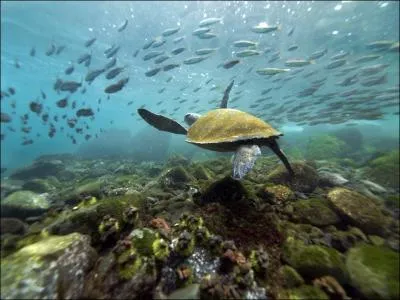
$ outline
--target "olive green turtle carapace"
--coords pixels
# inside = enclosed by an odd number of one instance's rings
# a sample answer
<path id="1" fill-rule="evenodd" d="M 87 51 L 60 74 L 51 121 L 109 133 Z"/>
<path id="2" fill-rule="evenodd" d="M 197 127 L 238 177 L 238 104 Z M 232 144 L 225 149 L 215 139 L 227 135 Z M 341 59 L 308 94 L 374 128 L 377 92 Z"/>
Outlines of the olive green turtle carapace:
<path id="1" fill-rule="evenodd" d="M 234 82 L 233 80 L 225 91 L 224 96 L 221 102 L 220 108 L 210 111 L 204 115 L 189 113 L 185 115 L 185 121 L 190 127 L 187 129 L 175 121 L 161 115 L 155 114 L 143 108 L 137 110 L 139 114 L 147 123 L 160 130 L 178 134 L 182 134 L 187 136 L 186 142 L 193 144 L 206 149 L 221 152 L 235 152 L 233 160 L 233 178 L 238 179 L 242 179 L 252 168 L 257 158 L 261 153 L 260 147 L 267 146 L 278 156 L 285 166 L 292 177 L 294 173 L 285 155 L 279 147 L 276 140 L 283 134 L 276 130 L 267 123 L 260 119 L 248 113 L 235 109 L 231 109 L 227 108 L 229 94 Z"/>

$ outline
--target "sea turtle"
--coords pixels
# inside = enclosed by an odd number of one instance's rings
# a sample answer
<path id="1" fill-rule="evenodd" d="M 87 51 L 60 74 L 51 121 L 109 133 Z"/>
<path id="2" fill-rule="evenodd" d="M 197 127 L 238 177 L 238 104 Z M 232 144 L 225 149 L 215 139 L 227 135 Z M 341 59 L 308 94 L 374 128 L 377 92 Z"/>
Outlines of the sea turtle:
<path id="1" fill-rule="evenodd" d="M 235 152 L 233 160 L 233 178 L 241 180 L 244 175 L 250 171 L 254 165 L 257 156 L 261 155 L 260 146 L 268 146 L 278 156 L 285 166 L 292 177 L 294 173 L 285 155 L 279 147 L 276 140 L 283 134 L 272 128 L 269 124 L 250 114 L 236 109 L 227 108 L 229 94 L 234 82 L 233 80 L 225 91 L 219 108 L 210 111 L 204 115 L 189 113 L 185 115 L 184 120 L 190 128 L 187 129 L 175 121 L 164 116 L 153 113 L 143 108 L 138 109 L 139 115 L 150 125 L 160 130 L 187 136 L 186 142 L 193 144 L 206 149 L 221 152 Z"/>

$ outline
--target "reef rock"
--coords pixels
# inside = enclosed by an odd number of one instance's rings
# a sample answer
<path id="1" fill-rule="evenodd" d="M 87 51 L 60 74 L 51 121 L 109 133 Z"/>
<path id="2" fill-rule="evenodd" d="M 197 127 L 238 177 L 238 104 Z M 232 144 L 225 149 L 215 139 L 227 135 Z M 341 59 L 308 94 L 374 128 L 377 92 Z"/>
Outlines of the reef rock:
<path id="1" fill-rule="evenodd" d="M 33 216 L 37 216 L 43 214 L 50 207 L 49 203 L 45 194 L 38 194 L 28 191 L 23 190 L 21 191 L 17 191 L 9 195 L 2 201 L 1 206 L 1 217 L 14 217 L 22 219 Z"/>
<path id="2" fill-rule="evenodd" d="M 318 174 L 316 170 L 311 166 L 303 162 L 295 162 L 291 164 L 295 174 L 295 178 L 291 178 L 286 169 L 283 165 L 279 165 L 276 169 L 269 173 L 266 180 L 273 183 L 280 184 L 286 184 L 290 186 L 294 190 L 300 192 L 306 193 L 310 193 L 314 191 L 318 184 Z"/>
<path id="3" fill-rule="evenodd" d="M 50 176 L 55 176 L 65 168 L 63 162 L 59 160 L 52 160 L 48 161 L 42 160 L 37 160 L 32 165 L 18 169 L 11 174 L 9 178 L 14 179 L 26 180 L 36 178 L 44 178 Z"/>
<path id="4" fill-rule="evenodd" d="M 329 206 L 328 201 L 321 199 L 309 199 L 305 200 L 299 200 L 293 204 L 293 212 L 292 216 L 294 220 L 302 223 L 306 223 L 311 224 L 315 226 L 324 226 L 336 224 L 340 222 L 340 218 L 338 216 Z"/>
<path id="5" fill-rule="evenodd" d="M 51 236 L 33 244 L 27 246 L 1 260 L 2 277 L 1 275 L 1 299 L 7 299 L 11 298 L 18 299 L 74 299 L 81 298 L 84 287 L 84 280 L 85 276 L 93 265 L 96 259 L 97 253 L 90 245 L 90 241 L 89 237 L 77 233 L 73 233 L 65 236 Z"/>
<path id="6" fill-rule="evenodd" d="M 350 277 L 352 285 L 367 299 L 399 299 L 400 295 L 399 292 L 400 288 L 399 283 L 399 254 L 387 248 L 368 245 L 360 245 L 360 246 L 350 249 L 347 255 L 346 264 Z"/>
<path id="7" fill-rule="evenodd" d="M 343 219 L 353 225 L 358 227 L 364 231 L 365 233 L 382 235 L 386 233 L 386 229 L 390 221 L 387 217 L 383 215 L 379 206 L 372 199 L 351 190 L 343 188 L 334 188 L 329 192 L 327 196 L 330 202 Z"/>
<path id="8" fill-rule="evenodd" d="M 28 225 L 16 218 L 0 218 L 0 233 L 1 235 L 6 234 L 12 234 L 21 235 L 25 234 L 28 228 Z"/>

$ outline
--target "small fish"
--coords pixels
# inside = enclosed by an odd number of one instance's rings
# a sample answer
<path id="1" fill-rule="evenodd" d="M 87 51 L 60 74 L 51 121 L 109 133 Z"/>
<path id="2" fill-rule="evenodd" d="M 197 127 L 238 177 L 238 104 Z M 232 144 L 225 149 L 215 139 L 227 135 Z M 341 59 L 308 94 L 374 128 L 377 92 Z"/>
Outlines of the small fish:
<path id="1" fill-rule="evenodd" d="M 222 66 L 225 69 L 229 69 L 236 65 L 241 61 L 237 59 L 233 60 L 231 60 L 223 63 Z"/>
<path id="2" fill-rule="evenodd" d="M 155 39 L 157 40 L 152 44 L 152 48 L 156 48 L 160 47 L 166 43 L 166 40 L 158 39 L 159 40 Z"/>
<path id="3" fill-rule="evenodd" d="M 183 63 L 187 65 L 194 64 L 198 63 L 208 58 L 208 56 L 195 56 L 184 60 Z"/>
<path id="4" fill-rule="evenodd" d="M 121 80 L 114 84 L 109 85 L 111 86 L 106 87 L 104 91 L 107 93 L 114 93 L 120 91 L 126 84 L 129 80 L 129 77 L 128 77 L 121 79 Z"/>
<path id="5" fill-rule="evenodd" d="M 74 70 L 74 65 L 72 64 L 66 69 L 64 70 L 66 71 L 64 71 L 66 75 L 68 75 L 72 74 L 72 73 Z"/>
<path id="6" fill-rule="evenodd" d="M 2 123 L 8 123 L 12 121 L 12 120 L 11 116 L 6 113 L 1 112 L 0 115 L 1 124 Z"/>
<path id="7" fill-rule="evenodd" d="M 192 34 L 192 35 L 196 36 L 201 35 L 205 33 L 207 33 L 211 31 L 211 28 L 203 27 L 201 28 L 199 28 L 193 31 Z"/>
<path id="8" fill-rule="evenodd" d="M 31 111 L 39 115 L 42 111 L 43 107 L 40 103 L 32 101 L 33 102 L 30 102 L 29 106 Z"/>
<path id="9" fill-rule="evenodd" d="M 167 55 L 163 55 L 161 56 L 160 56 L 154 60 L 154 62 L 155 64 L 159 64 L 170 58 L 171 57 Z"/>
<path id="10" fill-rule="evenodd" d="M 32 56 L 32 57 L 36 55 L 36 51 L 35 47 L 32 47 L 30 51 L 30 56 Z"/>
<path id="11" fill-rule="evenodd" d="M 272 68 L 263 68 L 261 69 L 257 69 L 256 72 L 257 74 L 262 75 L 273 75 L 281 73 L 289 72 L 290 70 L 290 69 Z"/>
<path id="12" fill-rule="evenodd" d="M 195 50 L 195 54 L 198 55 L 205 55 L 210 54 L 216 51 L 218 49 L 214 48 L 205 48 L 201 49 Z"/>
<path id="13" fill-rule="evenodd" d="M 108 71 L 108 73 L 106 75 L 106 79 L 112 79 L 116 77 L 118 75 L 125 70 L 125 67 L 117 67 L 115 68 L 114 68 Z"/>
<path id="14" fill-rule="evenodd" d="M 344 79 L 342 82 L 336 83 L 337 85 L 344 86 L 349 86 L 354 84 L 358 82 L 357 74 L 356 74 L 354 75 L 353 75 Z"/>
<path id="15" fill-rule="evenodd" d="M 181 48 L 177 48 L 171 51 L 171 54 L 176 55 L 181 53 L 187 49 L 184 47 L 179 47 Z"/>
<path id="16" fill-rule="evenodd" d="M 79 117 L 83 116 L 86 117 L 93 116 L 94 114 L 93 110 L 90 108 L 82 108 L 78 110 L 77 109 L 76 116 Z"/>
<path id="17" fill-rule="evenodd" d="M 94 38 L 92 38 L 88 40 L 84 43 L 85 48 L 86 47 L 91 47 L 89 46 L 93 45 L 93 43 L 98 39 Z"/>
<path id="18" fill-rule="evenodd" d="M 107 70 L 115 66 L 117 62 L 117 58 L 115 57 L 111 59 L 104 67 L 105 70 Z"/>
<path id="19" fill-rule="evenodd" d="M 88 60 L 90 60 L 91 56 L 91 54 L 90 53 L 86 53 L 82 55 L 78 58 L 78 61 L 77 59 L 78 64 L 80 64 L 87 61 Z"/>
<path id="20" fill-rule="evenodd" d="M 77 108 L 76 107 L 76 101 L 73 101 L 71 107 L 73 109 Z M 63 119 L 65 119 L 66 115 L 63 115 Z"/>
<path id="21" fill-rule="evenodd" d="M 126 104 L 129 106 L 133 104 L 133 101 L 131 101 Z"/>
<path id="22" fill-rule="evenodd" d="M 84 65 L 86 66 L 84 67 L 89 67 L 91 63 L 91 57 L 87 60 L 86 60 Z"/>
<path id="23" fill-rule="evenodd" d="M 25 140 L 20 144 L 23 145 L 25 145 L 23 146 L 33 144 L 33 140 L 31 139 L 27 139 L 29 140 Z"/>
<path id="24" fill-rule="evenodd" d="M 156 57 L 164 54 L 166 52 L 164 51 L 153 51 L 148 53 L 143 57 L 144 62 L 145 61 L 146 61 Z"/>
<path id="25" fill-rule="evenodd" d="M 140 49 L 138 49 L 133 53 L 133 57 L 136 58 L 140 51 Z"/>
<path id="26" fill-rule="evenodd" d="M 239 57 L 246 57 L 253 56 L 261 54 L 261 52 L 255 50 L 251 50 L 247 49 L 248 50 L 241 51 L 236 53 L 236 56 Z"/>
<path id="27" fill-rule="evenodd" d="M 65 98 L 58 100 L 56 103 L 57 106 L 61 108 L 65 108 L 68 104 L 68 98 Z"/>
<path id="28" fill-rule="evenodd" d="M 252 27 L 251 26 L 251 31 L 257 33 L 268 33 L 279 30 L 281 29 L 280 25 L 276 26 L 269 26 L 267 23 L 263 22 L 262 22 L 257 25 Z"/>
<path id="29" fill-rule="evenodd" d="M 199 23 L 199 27 L 206 27 L 214 24 L 219 23 L 222 21 L 222 18 L 217 18 L 213 17 L 215 18 L 210 18 L 204 19 Z"/>
<path id="30" fill-rule="evenodd" d="M 59 90 L 64 91 L 68 91 L 72 93 L 76 92 L 76 91 L 82 84 L 78 82 L 72 81 L 62 81 L 59 87 Z"/>
<path id="31" fill-rule="evenodd" d="M 382 71 L 388 67 L 389 67 L 389 64 L 375 64 L 377 65 L 373 65 L 362 68 L 359 70 L 359 74 L 362 76 L 366 76 L 373 75 Z"/>
<path id="32" fill-rule="evenodd" d="M 308 60 L 315 60 L 320 58 L 325 55 L 328 51 L 327 49 L 322 49 L 324 50 L 319 50 L 314 52 L 309 56 Z"/>
<path id="33" fill-rule="evenodd" d="M 369 61 L 375 60 L 382 57 L 383 56 L 377 55 L 366 55 L 364 56 L 363 56 L 354 61 L 354 63 L 360 63 L 371 62 Z"/>
<path id="34" fill-rule="evenodd" d="M 47 50 L 45 54 L 48 56 L 50 56 L 54 54 L 56 50 L 56 46 L 53 44 L 51 44 L 51 45 L 48 50 Z"/>
<path id="35" fill-rule="evenodd" d="M 381 41 L 376 41 L 366 44 L 366 48 L 368 49 L 381 51 L 382 50 L 386 50 L 390 48 L 395 42 L 396 41 L 388 40 L 379 40 Z"/>
<path id="36" fill-rule="evenodd" d="M 209 32 L 205 33 L 197 36 L 199 37 L 197 38 L 204 39 L 209 39 L 217 37 L 217 35 L 213 33 Z"/>
<path id="37" fill-rule="evenodd" d="M 171 76 L 168 78 L 167 78 L 166 82 L 168 83 L 174 78 Z"/>
<path id="38" fill-rule="evenodd" d="M 82 91 L 81 89 L 81 94 L 87 93 L 86 92 L 86 87 L 83 87 Z"/>
<path id="39" fill-rule="evenodd" d="M 292 67 L 300 67 L 316 63 L 314 61 L 310 61 L 301 59 L 295 59 L 293 60 L 288 60 L 285 62 L 285 66 Z"/>
<path id="40" fill-rule="evenodd" d="M 184 41 L 185 36 L 180 36 L 182 37 L 175 38 L 173 41 L 174 44 L 176 44 L 182 41 L 183 39 Z"/>
<path id="41" fill-rule="evenodd" d="M 61 45 L 59 46 L 58 46 L 56 51 L 56 55 L 58 55 L 67 47 L 65 45 Z"/>
<path id="42" fill-rule="evenodd" d="M 298 45 L 294 44 L 295 45 L 292 45 L 288 47 L 288 51 L 293 51 L 297 49 L 298 49 Z"/>
<path id="43" fill-rule="evenodd" d="M 85 78 L 85 81 L 90 83 L 88 84 L 91 84 L 94 80 L 96 78 L 106 70 L 102 69 L 99 69 L 97 70 L 93 70 L 88 72 Z"/>
<path id="44" fill-rule="evenodd" d="M 159 95 L 160 94 L 164 92 L 166 88 L 164 87 L 159 90 L 158 91 Z"/>
<path id="45" fill-rule="evenodd" d="M 104 51 L 104 55 L 106 55 L 115 48 L 116 45 L 114 43 L 112 46 L 108 48 Z"/>
<path id="46" fill-rule="evenodd" d="M 201 88 L 202 87 L 198 87 L 194 89 L 193 92 L 198 92 Z"/>
<path id="47" fill-rule="evenodd" d="M 20 69 L 21 66 L 18 60 L 16 58 L 14 62 L 14 67 L 18 69 Z"/>
<path id="48" fill-rule="evenodd" d="M 346 59 L 337 59 L 339 60 L 335 60 L 330 63 L 324 67 L 326 68 L 324 69 L 334 69 L 344 65 L 347 62 Z"/>
<path id="49" fill-rule="evenodd" d="M 42 99 L 46 99 L 46 97 L 47 97 L 45 93 L 41 90 L 41 93 Z"/>
<path id="50" fill-rule="evenodd" d="M 382 84 L 387 83 L 387 73 L 385 73 L 385 74 L 381 76 L 377 76 L 368 78 L 360 83 L 362 84 L 360 85 L 365 86 L 369 86 L 378 85 Z"/>
<path id="51" fill-rule="evenodd" d="M 207 80 L 205 84 L 207 85 L 208 84 L 213 80 L 213 78 L 209 78 L 211 79 Z"/>
<path id="52" fill-rule="evenodd" d="M 264 95 L 268 93 L 273 89 L 271 88 L 263 90 L 262 89 L 261 95 Z"/>
<path id="53" fill-rule="evenodd" d="M 350 54 L 349 53 L 349 52 L 344 51 L 340 51 L 339 53 L 335 55 L 330 58 L 332 60 L 337 60 L 342 59 Z"/>
<path id="54" fill-rule="evenodd" d="M 239 40 L 237 41 L 236 41 L 232 44 L 236 47 L 255 47 L 259 44 L 256 42 L 245 40 Z"/>
<path id="55" fill-rule="evenodd" d="M 154 39 L 152 40 L 148 41 L 150 42 L 145 43 L 143 47 L 141 48 L 144 50 L 146 50 L 152 46 L 155 41 Z"/>
<path id="56" fill-rule="evenodd" d="M 170 36 L 176 33 L 180 30 L 180 27 L 175 27 L 177 28 L 171 28 L 167 29 L 162 32 L 162 36 L 166 37 L 169 36 Z"/>
<path id="57" fill-rule="evenodd" d="M 123 22 L 125 23 L 122 23 L 118 29 L 118 32 L 122 32 L 127 26 L 128 24 L 128 20 L 127 19 Z"/>
<path id="58" fill-rule="evenodd" d="M 161 67 L 158 67 L 147 71 L 146 73 L 145 71 L 145 76 L 150 77 L 151 77 L 157 74 L 161 69 Z"/>
<path id="59" fill-rule="evenodd" d="M 106 54 L 106 58 L 110 58 L 112 57 L 119 51 L 120 47 L 121 46 L 118 46 L 116 47 L 110 51 Z"/>
<path id="60" fill-rule="evenodd" d="M 295 27 L 293 27 L 288 31 L 287 35 L 290 36 L 292 35 L 295 29 Z"/>
<path id="61" fill-rule="evenodd" d="M 11 95 L 15 95 L 15 89 L 13 87 L 9 87 L 8 90 L 8 91 Z"/>

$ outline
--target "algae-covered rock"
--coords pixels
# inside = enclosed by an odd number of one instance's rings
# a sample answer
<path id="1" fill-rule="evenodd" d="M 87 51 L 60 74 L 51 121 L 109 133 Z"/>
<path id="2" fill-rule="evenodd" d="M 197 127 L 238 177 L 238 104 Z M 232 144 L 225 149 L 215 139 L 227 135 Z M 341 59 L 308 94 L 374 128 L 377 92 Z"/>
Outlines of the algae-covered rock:
<path id="1" fill-rule="evenodd" d="M 330 159 L 339 157 L 343 152 L 344 147 L 345 143 L 336 137 L 329 135 L 321 135 L 320 136 L 316 136 L 310 138 L 306 147 L 306 151 L 305 156 L 307 160 L 313 160 Z"/>
<path id="2" fill-rule="evenodd" d="M 280 273 L 283 279 L 283 286 L 286 288 L 292 288 L 300 286 L 300 285 L 304 284 L 304 280 L 298 272 L 293 268 L 287 265 L 283 265 L 279 270 L 279 274 Z"/>
<path id="3" fill-rule="evenodd" d="M 26 233 L 28 228 L 28 225 L 16 218 L 0 218 L 0 233 L 1 235 L 6 234 L 11 234 L 22 235 Z"/>
<path id="4" fill-rule="evenodd" d="M 212 175 L 210 171 L 206 169 L 203 165 L 199 164 L 197 164 L 193 167 L 193 171 L 192 173 L 195 178 L 199 180 L 208 180 L 212 178 Z"/>
<path id="5" fill-rule="evenodd" d="M 326 275 L 330 275 L 336 278 L 341 283 L 346 282 L 347 276 L 344 261 L 342 254 L 334 249 L 323 246 L 311 245 L 306 245 L 301 241 L 288 237 L 284 244 L 283 251 L 283 257 L 285 261 L 299 272 L 303 276 L 311 279 L 321 277 Z"/>
<path id="6" fill-rule="evenodd" d="M 280 165 L 268 174 L 266 181 L 278 184 L 284 184 L 289 185 L 292 189 L 297 191 L 306 193 L 310 193 L 315 190 L 318 184 L 318 174 L 316 170 L 311 166 L 303 162 L 292 162 L 291 165 L 293 169 L 295 174 L 294 178 L 290 177 L 286 169 L 283 165 Z"/>
<path id="7" fill-rule="evenodd" d="M 50 205 L 45 195 L 41 195 L 28 191 L 23 190 L 21 191 L 17 191 L 7 196 L 1 203 L 1 217 L 16 217 L 22 219 L 33 216 L 37 216 L 43 214 L 50 206 Z"/>
<path id="8" fill-rule="evenodd" d="M 201 203 L 209 203 L 213 202 L 228 203 L 233 203 L 239 201 L 247 196 L 248 192 L 240 181 L 234 180 L 232 177 L 228 176 L 214 182 L 208 186 L 202 194 L 200 199 Z"/>
<path id="9" fill-rule="evenodd" d="M 99 180 L 91 180 L 66 189 L 59 192 L 57 198 L 68 204 L 73 205 L 77 204 L 83 197 L 87 197 L 91 196 L 98 197 L 102 196 L 102 190 L 104 183 Z"/>
<path id="10" fill-rule="evenodd" d="M 365 171 L 366 178 L 367 178 L 384 186 L 389 187 L 396 189 L 400 188 L 400 152 L 397 150 L 395 150 L 379 157 L 371 161 Z"/>
<path id="11" fill-rule="evenodd" d="M 68 234 L 72 232 L 78 232 L 90 235 L 95 243 L 98 241 L 100 237 L 98 229 L 103 217 L 107 215 L 117 220 L 121 224 L 125 224 L 124 217 L 124 211 L 131 206 L 141 207 L 142 203 L 142 196 L 138 194 L 128 194 L 121 196 L 109 197 L 97 202 L 93 205 L 87 207 L 83 207 L 74 211 L 64 213 L 61 215 L 52 223 L 47 228 L 51 234 Z"/>
<path id="12" fill-rule="evenodd" d="M 36 179 L 32 179 L 24 183 L 22 187 L 25 190 L 27 190 L 38 193 L 43 193 L 48 192 L 55 189 L 55 187 L 50 184 L 46 179 L 34 178 Z"/>
<path id="13" fill-rule="evenodd" d="M 400 296 L 399 291 L 399 254 L 387 248 L 368 245 L 360 245 L 360 246 L 350 249 L 347 255 L 346 264 L 350 277 L 352 285 L 365 297 L 369 299 L 399 299 Z"/>
<path id="14" fill-rule="evenodd" d="M 341 216 L 344 220 L 349 222 L 350 224 L 358 227 L 364 231 L 365 233 L 383 235 L 386 233 L 390 219 L 382 214 L 380 207 L 378 207 L 372 199 L 351 190 L 343 188 L 334 188 L 329 192 L 327 197 L 334 208 Z"/>
<path id="15" fill-rule="evenodd" d="M 51 160 L 47 161 L 43 160 L 37 160 L 32 165 L 21 168 L 17 170 L 10 175 L 10 178 L 14 179 L 18 179 L 25 180 L 36 178 L 42 178 L 50 176 L 55 176 L 65 168 L 63 162 L 59 160 Z"/>
<path id="16" fill-rule="evenodd" d="M 178 188 L 183 188 L 185 184 L 190 182 L 193 178 L 186 170 L 183 166 L 177 166 L 170 169 L 169 169 L 160 176 L 160 180 L 161 184 L 165 187 Z"/>
<path id="17" fill-rule="evenodd" d="M 263 198 L 268 200 L 269 202 L 273 204 L 277 204 L 284 203 L 294 198 L 294 194 L 292 190 L 288 187 L 284 185 L 279 184 L 275 185 L 269 185 L 269 184 L 260 189 L 257 194 L 258 195 Z"/>
<path id="18" fill-rule="evenodd" d="M 65 236 L 51 236 L 31 245 L 27 246 L 1 260 L 1 268 L 2 272 L 1 281 L 1 299 L 7 299 L 11 298 L 18 299 L 74 299 L 81 298 L 84 287 L 84 277 L 93 265 L 97 255 L 95 250 L 90 247 L 90 241 L 89 237 L 77 233 L 73 233 Z"/>
<path id="19" fill-rule="evenodd" d="M 299 200 L 293 204 L 293 219 L 299 222 L 304 223 L 308 223 L 317 226 L 326 226 L 336 224 L 340 222 L 340 219 L 337 215 L 329 206 L 326 200 L 320 199 L 309 199 L 305 200 Z"/>
<path id="20" fill-rule="evenodd" d="M 172 299 L 170 300 L 177 299 L 200 299 L 200 284 L 196 283 L 194 283 L 186 286 L 182 288 L 176 290 L 170 294 L 168 295 L 167 299 Z"/>
<path id="21" fill-rule="evenodd" d="M 278 299 L 294 300 L 298 300 L 302 299 L 307 300 L 315 299 L 316 300 L 329 300 L 329 298 L 327 294 L 323 291 L 320 288 L 308 285 L 303 285 L 297 288 L 280 290 L 278 295 Z"/>
<path id="22" fill-rule="evenodd" d="M 330 231 L 331 243 L 332 247 L 342 252 L 345 252 L 356 244 L 360 242 L 367 242 L 367 238 L 363 232 L 359 229 L 356 227 L 351 227 L 346 231 L 335 230 L 331 232 Z"/>

